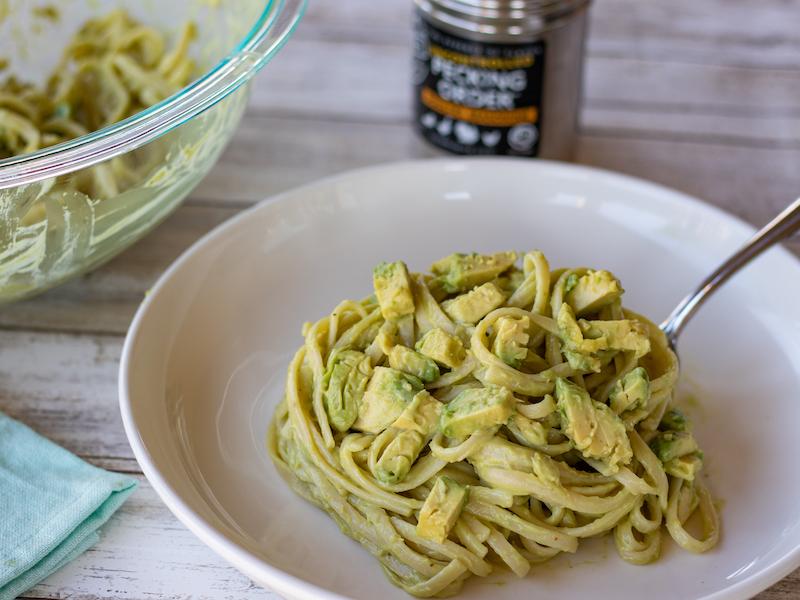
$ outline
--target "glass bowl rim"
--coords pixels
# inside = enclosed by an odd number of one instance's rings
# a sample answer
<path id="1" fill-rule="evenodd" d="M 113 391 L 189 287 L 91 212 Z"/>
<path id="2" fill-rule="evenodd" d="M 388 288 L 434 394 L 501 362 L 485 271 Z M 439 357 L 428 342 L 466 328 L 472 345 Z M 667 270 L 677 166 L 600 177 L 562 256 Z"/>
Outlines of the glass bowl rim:
<path id="1" fill-rule="evenodd" d="M 79 170 L 110 159 L 146 144 L 200 114 L 226 97 L 252 78 L 284 45 L 297 26 L 306 8 L 307 0 L 266 0 L 263 10 L 254 24 L 237 46 L 207 72 L 168 98 L 125 119 L 79 137 L 37 151 L 0 160 L 0 190 L 17 187 Z"/>

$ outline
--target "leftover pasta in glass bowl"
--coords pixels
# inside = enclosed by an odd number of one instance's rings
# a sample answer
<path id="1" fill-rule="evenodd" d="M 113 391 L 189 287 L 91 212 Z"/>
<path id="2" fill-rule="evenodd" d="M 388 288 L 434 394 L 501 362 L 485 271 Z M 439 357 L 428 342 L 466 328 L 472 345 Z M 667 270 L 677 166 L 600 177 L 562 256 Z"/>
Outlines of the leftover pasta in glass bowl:
<path id="1" fill-rule="evenodd" d="M 0 3 L 0 297 L 2 304 L 37 293 L 103 263 L 146 234 L 175 208 L 212 167 L 239 122 L 247 101 L 247 83 L 285 43 L 301 16 L 305 0 L 251 0 L 156 2 L 70 0 L 56 4 L 9 1 Z"/>

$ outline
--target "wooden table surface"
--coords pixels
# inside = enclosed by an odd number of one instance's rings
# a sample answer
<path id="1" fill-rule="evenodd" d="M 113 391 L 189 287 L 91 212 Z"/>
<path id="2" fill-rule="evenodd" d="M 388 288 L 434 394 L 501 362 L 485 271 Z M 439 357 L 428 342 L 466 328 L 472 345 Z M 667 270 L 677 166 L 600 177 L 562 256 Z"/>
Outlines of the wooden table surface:
<path id="1" fill-rule="evenodd" d="M 184 249 L 215 226 L 264 197 L 323 176 L 374 163 L 440 154 L 418 139 L 410 127 L 410 0 L 311 0 L 310 9 L 292 41 L 256 79 L 249 111 L 218 165 L 176 213 L 143 241 L 95 272 L 38 297 L 0 310 L 0 409 L 97 466 L 135 475 L 140 481 L 139 489 L 105 528 L 99 544 L 28 593 L 27 598 L 273 598 L 208 550 L 170 514 L 144 479 L 124 435 L 117 406 L 117 371 L 123 337 L 144 292 Z M 800 191 L 800 2 L 796 0 L 597 0 L 592 11 L 578 161 L 647 178 L 695 195 L 760 226 Z M 800 599 L 800 569 L 757 597 L 761 600 Z"/>

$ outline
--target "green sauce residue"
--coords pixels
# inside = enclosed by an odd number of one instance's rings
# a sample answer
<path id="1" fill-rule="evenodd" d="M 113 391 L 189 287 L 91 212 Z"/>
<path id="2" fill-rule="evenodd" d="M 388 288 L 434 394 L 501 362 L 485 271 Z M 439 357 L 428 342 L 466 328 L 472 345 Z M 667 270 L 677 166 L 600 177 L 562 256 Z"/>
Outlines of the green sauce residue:
<path id="1" fill-rule="evenodd" d="M 37 6 L 32 9 L 32 14 L 36 17 L 49 20 L 53 22 L 57 22 L 60 18 L 61 15 L 59 10 L 56 6 L 52 5 L 46 5 L 44 6 Z"/>

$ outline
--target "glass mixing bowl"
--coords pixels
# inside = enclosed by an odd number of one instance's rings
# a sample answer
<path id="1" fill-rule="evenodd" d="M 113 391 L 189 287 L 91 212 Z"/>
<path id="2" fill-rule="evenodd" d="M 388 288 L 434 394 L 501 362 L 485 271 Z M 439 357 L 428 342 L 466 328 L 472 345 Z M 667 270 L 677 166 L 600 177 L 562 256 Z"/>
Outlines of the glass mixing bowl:
<path id="1" fill-rule="evenodd" d="M 302 15 L 306 0 L 61 0 L 57 1 L 0 0 L 0 82 L 8 76 L 40 85 L 57 64 L 62 50 L 83 22 L 120 7 L 145 25 L 152 25 L 173 40 L 184 23 L 193 22 L 198 32 L 189 54 L 198 66 L 198 78 L 171 97 L 122 121 L 74 139 L 35 152 L 0 160 L 0 304 L 35 294 L 103 263 L 143 236 L 173 211 L 212 167 L 238 123 L 246 106 L 248 82 L 286 42 Z M 104 169 L 124 173 L 104 192 L 77 192 L 75 182 L 102 174 Z"/>

